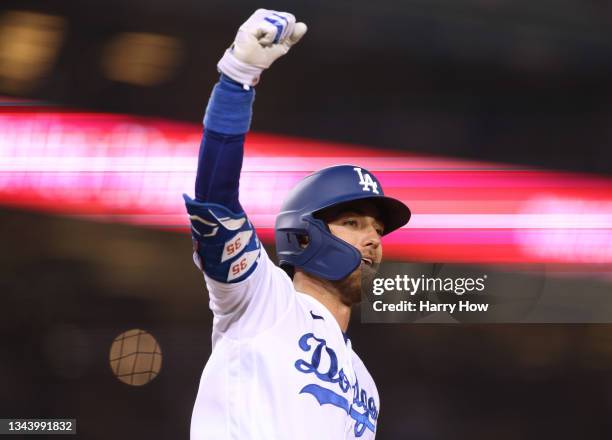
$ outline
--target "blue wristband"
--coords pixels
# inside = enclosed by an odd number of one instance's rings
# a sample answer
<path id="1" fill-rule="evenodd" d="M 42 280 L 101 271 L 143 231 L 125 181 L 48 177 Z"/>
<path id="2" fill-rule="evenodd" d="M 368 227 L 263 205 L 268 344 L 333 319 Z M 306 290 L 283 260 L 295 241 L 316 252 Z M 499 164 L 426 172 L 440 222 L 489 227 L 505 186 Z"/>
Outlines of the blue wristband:
<path id="1" fill-rule="evenodd" d="M 237 82 L 222 74 L 219 81 L 215 86 L 209 100 L 204 119 L 204 125 L 206 129 L 222 134 L 229 135 L 236 135 L 243 134 L 249 131 L 252 115 L 252 108 L 255 96 L 255 92 L 252 87 L 246 90 Z"/>

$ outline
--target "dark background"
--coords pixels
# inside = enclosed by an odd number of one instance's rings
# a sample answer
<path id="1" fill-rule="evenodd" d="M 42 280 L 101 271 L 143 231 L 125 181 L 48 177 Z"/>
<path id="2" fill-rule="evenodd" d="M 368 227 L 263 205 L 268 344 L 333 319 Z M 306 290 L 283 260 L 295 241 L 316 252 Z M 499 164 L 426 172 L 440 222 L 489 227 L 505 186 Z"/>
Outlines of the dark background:
<path id="1" fill-rule="evenodd" d="M 611 173 L 612 7 L 608 1 L 507 1 L 501 0 L 280 2 L 153 0 L 31 2 L 4 0 L 0 9 L 47 12 L 66 19 L 65 39 L 48 72 L 20 89 L 0 89 L 4 95 L 41 100 L 76 108 L 159 116 L 198 122 L 217 74 L 214 66 L 240 25 L 257 6 L 291 11 L 310 28 L 302 44 L 264 75 L 256 97 L 254 130 L 345 141 L 433 154 L 491 160 L 602 174 Z M 2 315 L 0 322 L 0 416 L 5 417 L 77 417 L 79 437 L 88 439 L 187 438 L 190 416 L 202 368 L 210 350 L 211 317 L 201 276 L 191 264 L 191 244 L 188 235 L 116 225 L 106 225 L 5 209 L 0 212 Z M 354 345 L 374 376 L 382 398 L 378 439 L 475 439 L 610 438 L 609 415 L 612 408 L 612 327 L 599 325 L 354 325 L 350 329 Z M 109 80 L 99 65 L 106 44 L 122 32 L 163 33 L 181 41 L 180 59 L 169 79 L 151 87 Z M 113 378 L 108 361 L 109 345 L 120 332 L 141 327 L 156 337 L 164 355 L 161 375 L 144 387 L 130 387 Z"/>
<path id="2" fill-rule="evenodd" d="M 612 3 L 600 0 L 510 0 L 312 1 L 294 0 L 290 2 L 270 1 L 265 6 L 270 9 L 290 10 L 311 29 L 297 50 L 265 74 L 258 90 L 253 129 L 337 140 L 431 153 L 604 173 L 612 172 L 611 128 L 612 114 Z M 261 3 L 248 1 L 192 0 L 106 0 L 37 2 L 29 0 L 3 1 L 2 8 L 48 12 L 66 19 L 64 42 L 48 73 L 19 92 L 19 96 L 31 96 L 74 107 L 162 116 L 189 121 L 200 121 L 206 101 L 217 75 L 215 65 L 226 47 L 230 45 L 237 28 Z M 151 87 L 110 80 L 101 67 L 102 54 L 115 37 L 125 32 L 158 33 L 176 38 L 180 45 L 180 58 L 168 80 Z"/>

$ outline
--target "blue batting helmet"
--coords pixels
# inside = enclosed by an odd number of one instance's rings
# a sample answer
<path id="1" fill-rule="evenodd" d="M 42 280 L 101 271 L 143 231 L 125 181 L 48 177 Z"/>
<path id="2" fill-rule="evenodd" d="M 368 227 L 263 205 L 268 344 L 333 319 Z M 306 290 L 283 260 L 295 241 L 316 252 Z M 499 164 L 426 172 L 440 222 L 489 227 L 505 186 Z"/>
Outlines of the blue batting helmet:
<path id="1" fill-rule="evenodd" d="M 341 165 L 325 168 L 306 177 L 291 190 L 284 202 L 275 224 L 275 233 L 276 249 L 280 266 L 292 276 L 296 267 L 321 278 L 336 281 L 346 277 L 356 269 L 361 262 L 361 255 L 356 248 L 331 234 L 327 225 L 316 217 L 318 213 L 327 208 L 335 207 L 344 203 L 365 200 L 372 202 L 379 210 L 384 226 L 384 234 L 388 234 L 407 223 L 411 215 L 408 207 L 399 200 L 385 196 L 382 188 L 375 176 L 365 169 L 351 165 Z M 307 246 L 299 237 L 308 236 Z"/>

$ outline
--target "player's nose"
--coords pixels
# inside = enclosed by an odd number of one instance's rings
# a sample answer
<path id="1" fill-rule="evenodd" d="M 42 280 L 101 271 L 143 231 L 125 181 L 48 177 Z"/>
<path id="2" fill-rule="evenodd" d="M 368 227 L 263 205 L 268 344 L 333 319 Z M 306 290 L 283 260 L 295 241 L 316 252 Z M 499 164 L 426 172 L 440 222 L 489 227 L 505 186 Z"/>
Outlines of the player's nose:
<path id="1" fill-rule="evenodd" d="M 366 230 L 364 237 L 364 246 L 370 247 L 376 249 L 381 246 L 381 238 L 379 234 L 375 225 L 370 224 Z"/>

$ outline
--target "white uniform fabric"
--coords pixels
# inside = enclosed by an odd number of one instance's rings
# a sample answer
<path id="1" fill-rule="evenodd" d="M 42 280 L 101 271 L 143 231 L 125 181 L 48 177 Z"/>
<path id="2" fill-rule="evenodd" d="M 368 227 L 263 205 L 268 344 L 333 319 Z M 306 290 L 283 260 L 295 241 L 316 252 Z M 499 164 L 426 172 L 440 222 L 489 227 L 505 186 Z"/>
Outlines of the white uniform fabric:
<path id="1" fill-rule="evenodd" d="M 377 390 L 372 377 L 343 334 L 337 322 L 327 308 L 310 296 L 296 291 L 290 278 L 270 260 L 262 247 L 257 269 L 246 279 L 235 284 L 221 283 L 204 276 L 210 296 L 210 307 L 214 314 L 212 338 L 212 353 L 203 371 L 191 421 L 191 440 L 226 439 L 304 440 L 321 439 L 374 439 L 380 404 Z"/>

